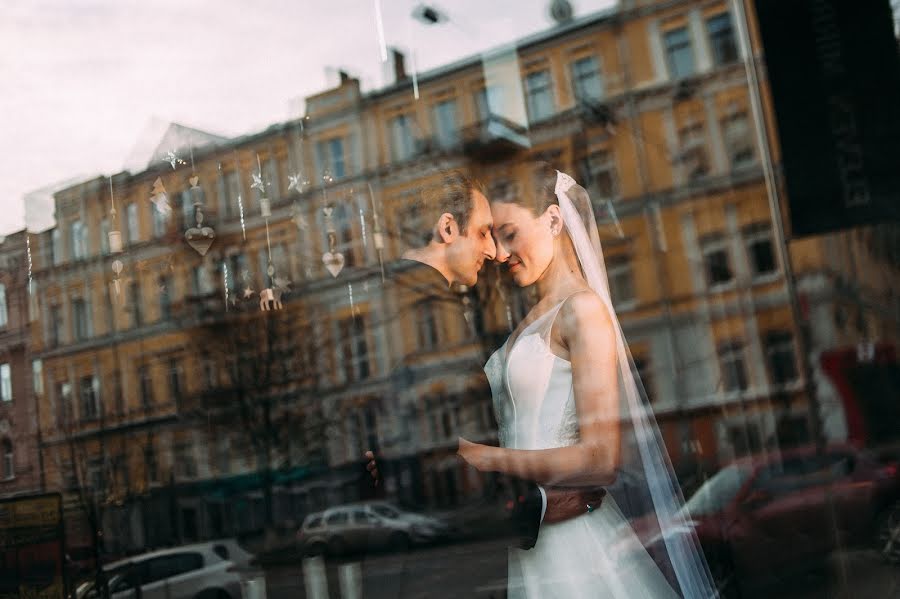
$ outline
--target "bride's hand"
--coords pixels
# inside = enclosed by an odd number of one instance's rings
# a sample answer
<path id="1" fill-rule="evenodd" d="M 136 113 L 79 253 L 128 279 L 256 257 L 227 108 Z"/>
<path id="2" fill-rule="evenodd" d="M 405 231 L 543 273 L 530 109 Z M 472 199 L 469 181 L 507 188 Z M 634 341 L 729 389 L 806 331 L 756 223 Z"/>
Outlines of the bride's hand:
<path id="1" fill-rule="evenodd" d="M 489 453 L 491 448 L 481 444 L 473 443 L 459 436 L 458 441 L 459 445 L 458 450 L 458 455 L 464 460 L 479 471 L 487 471 L 490 469 L 489 462 Z"/>

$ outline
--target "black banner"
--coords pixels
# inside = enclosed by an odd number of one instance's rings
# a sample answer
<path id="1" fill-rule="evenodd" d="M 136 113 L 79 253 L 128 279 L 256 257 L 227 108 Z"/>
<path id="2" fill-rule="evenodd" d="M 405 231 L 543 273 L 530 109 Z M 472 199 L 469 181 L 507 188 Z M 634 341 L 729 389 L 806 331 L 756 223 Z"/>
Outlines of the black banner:
<path id="1" fill-rule="evenodd" d="M 773 98 L 790 209 L 793 236 L 811 235 L 860 225 L 877 223 L 900 218 L 900 58 L 894 33 L 892 12 L 888 0 L 756 0 L 756 9 Z"/>

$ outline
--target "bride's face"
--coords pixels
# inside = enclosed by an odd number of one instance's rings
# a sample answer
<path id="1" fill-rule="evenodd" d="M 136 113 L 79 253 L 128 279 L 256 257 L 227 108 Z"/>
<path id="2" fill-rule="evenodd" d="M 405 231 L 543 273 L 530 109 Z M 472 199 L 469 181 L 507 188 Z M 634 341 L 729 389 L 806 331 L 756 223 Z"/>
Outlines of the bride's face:
<path id="1" fill-rule="evenodd" d="M 490 204 L 494 222 L 494 236 L 497 249 L 496 260 L 505 264 L 516 285 L 523 287 L 533 284 L 546 272 L 555 255 L 556 245 L 552 227 L 554 221 L 552 213 L 556 206 L 552 206 L 539 216 L 535 216 L 531 210 L 518 204 L 497 201 Z"/>

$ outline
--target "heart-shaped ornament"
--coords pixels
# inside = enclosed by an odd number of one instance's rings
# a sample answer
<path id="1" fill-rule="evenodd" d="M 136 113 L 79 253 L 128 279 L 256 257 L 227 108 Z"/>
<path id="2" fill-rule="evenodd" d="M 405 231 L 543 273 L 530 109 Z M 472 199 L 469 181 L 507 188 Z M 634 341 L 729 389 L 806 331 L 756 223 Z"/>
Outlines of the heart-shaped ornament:
<path id="1" fill-rule="evenodd" d="M 332 276 L 336 278 L 343 268 L 345 261 L 344 256 L 340 253 L 326 252 L 322 258 L 323 263 Z"/>
<path id="2" fill-rule="evenodd" d="M 191 185 L 191 187 L 197 187 L 199 181 L 199 177 L 197 176 L 193 176 L 189 178 L 189 181 Z"/>
<path id="3" fill-rule="evenodd" d="M 189 245 L 202 256 L 205 256 L 215 237 L 213 229 L 209 227 L 190 227 L 185 234 L 185 238 Z"/>
<path id="4" fill-rule="evenodd" d="M 323 213 L 324 213 L 326 217 L 331 217 L 333 212 L 333 208 L 332 206 L 328 206 L 328 207 L 323 208 Z"/>

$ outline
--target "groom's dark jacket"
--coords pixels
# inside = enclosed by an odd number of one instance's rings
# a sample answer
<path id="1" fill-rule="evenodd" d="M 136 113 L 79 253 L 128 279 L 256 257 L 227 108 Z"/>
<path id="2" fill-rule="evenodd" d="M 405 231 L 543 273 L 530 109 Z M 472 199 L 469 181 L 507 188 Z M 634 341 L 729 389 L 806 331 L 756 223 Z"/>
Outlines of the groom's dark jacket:
<path id="1" fill-rule="evenodd" d="M 485 319 L 475 291 L 450 287 L 442 274 L 430 266 L 414 260 L 400 260 L 389 267 L 380 291 L 381 314 L 371 314 L 376 329 L 381 331 L 383 347 L 387 347 L 389 382 L 377 408 L 379 436 L 369 438 L 381 446 L 374 447 L 382 480 L 373 495 L 394 505 L 427 514 L 437 514 L 454 529 L 449 538 L 440 538 L 446 531 L 431 540 L 425 524 L 412 531 L 413 548 L 399 556 L 384 557 L 383 532 L 371 534 L 363 556 L 364 596 L 369 596 L 376 565 L 385 559 L 402 560 L 402 573 L 388 583 L 392 590 L 384 595 L 394 597 L 501 597 L 506 584 L 508 547 L 529 549 L 535 545 L 542 516 L 543 498 L 535 483 L 495 473 L 480 473 L 457 457 L 458 437 L 485 444 L 497 444 L 497 431 L 490 389 L 482 367 L 495 343 L 484 331 Z M 454 559 L 439 557 L 451 548 Z"/>

